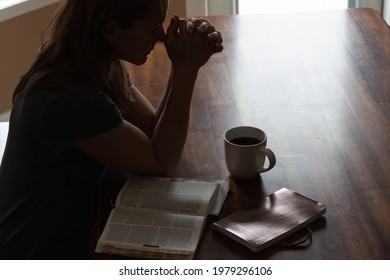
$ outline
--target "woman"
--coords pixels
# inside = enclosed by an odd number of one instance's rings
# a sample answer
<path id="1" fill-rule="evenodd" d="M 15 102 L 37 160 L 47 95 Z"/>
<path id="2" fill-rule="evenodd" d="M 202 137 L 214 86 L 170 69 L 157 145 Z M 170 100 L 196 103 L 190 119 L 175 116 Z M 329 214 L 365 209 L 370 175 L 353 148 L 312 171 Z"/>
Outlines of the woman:
<path id="1" fill-rule="evenodd" d="M 0 170 L 0 259 L 72 259 L 89 258 L 89 236 L 93 198 L 100 178 L 105 167 L 128 173 L 151 175 L 165 175 L 174 170 L 180 158 L 186 137 L 192 93 L 198 71 L 214 53 L 222 51 L 222 38 L 210 23 L 201 19 L 183 20 L 176 16 L 171 19 L 166 35 L 162 26 L 167 10 L 167 0 L 67 0 L 57 15 L 50 39 L 45 43 L 32 66 L 16 87 L 7 144 Z M 172 62 L 171 76 L 156 111 L 130 81 L 121 60 L 140 65 L 145 63 L 156 42 L 164 42 L 168 55 Z"/>

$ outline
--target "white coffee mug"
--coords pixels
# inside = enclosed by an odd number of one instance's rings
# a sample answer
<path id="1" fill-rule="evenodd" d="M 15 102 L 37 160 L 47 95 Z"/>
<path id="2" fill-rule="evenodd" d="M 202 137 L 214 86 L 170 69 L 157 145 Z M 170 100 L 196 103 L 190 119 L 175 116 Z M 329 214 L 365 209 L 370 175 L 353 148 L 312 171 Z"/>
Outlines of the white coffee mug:
<path id="1" fill-rule="evenodd" d="M 234 178 L 246 180 L 255 178 L 261 173 L 271 170 L 276 165 L 276 158 L 272 150 L 266 147 L 267 143 L 267 136 L 265 132 L 258 128 L 246 126 L 239 126 L 241 127 L 236 127 L 229 130 L 224 134 L 225 158 L 227 167 L 230 173 Z M 268 167 L 264 167 L 265 161 L 265 157 L 267 157 L 269 162 Z"/>

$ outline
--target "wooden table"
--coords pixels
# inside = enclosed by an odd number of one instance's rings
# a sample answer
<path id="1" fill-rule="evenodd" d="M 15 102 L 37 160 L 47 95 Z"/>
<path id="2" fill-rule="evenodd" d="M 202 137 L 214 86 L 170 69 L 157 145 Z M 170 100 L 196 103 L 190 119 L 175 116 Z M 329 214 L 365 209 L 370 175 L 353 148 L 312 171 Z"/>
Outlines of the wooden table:
<path id="1" fill-rule="evenodd" d="M 240 125 L 256 126 L 265 130 L 268 135 L 268 145 L 276 153 L 277 163 L 272 170 L 251 181 L 237 181 L 232 179 L 230 192 L 221 214 L 217 219 L 249 205 L 260 198 L 286 186 L 322 202 L 327 206 L 327 214 L 312 224 L 313 242 L 309 247 L 299 250 L 289 250 L 276 246 L 255 254 L 218 233 L 213 231 L 210 223 L 205 233 L 197 255 L 197 259 L 390 259 L 390 30 L 378 13 L 369 9 L 350 9 L 346 10 L 273 15 L 243 16 L 225 16 L 209 18 L 224 36 L 224 52 L 214 56 L 199 74 L 194 94 L 190 129 L 183 156 L 175 176 L 205 179 L 217 179 L 229 176 L 224 160 L 223 133 L 229 128 Z M 151 55 L 148 63 L 141 67 L 128 66 L 134 84 L 156 104 L 167 80 L 169 62 L 161 45 Z M 114 185 L 120 183 L 109 176 L 105 182 Z"/>

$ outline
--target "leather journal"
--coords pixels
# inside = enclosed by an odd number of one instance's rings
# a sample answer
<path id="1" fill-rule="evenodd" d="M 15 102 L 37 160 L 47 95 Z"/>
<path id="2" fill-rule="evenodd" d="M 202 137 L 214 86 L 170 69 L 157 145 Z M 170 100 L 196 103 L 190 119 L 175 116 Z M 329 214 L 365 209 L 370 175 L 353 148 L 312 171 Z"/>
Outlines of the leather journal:
<path id="1" fill-rule="evenodd" d="M 247 209 L 238 211 L 214 223 L 215 229 L 252 250 L 257 253 L 270 246 L 278 243 L 285 238 L 308 225 L 325 213 L 326 209 L 325 205 L 290 189 L 283 188 L 257 202 Z"/>

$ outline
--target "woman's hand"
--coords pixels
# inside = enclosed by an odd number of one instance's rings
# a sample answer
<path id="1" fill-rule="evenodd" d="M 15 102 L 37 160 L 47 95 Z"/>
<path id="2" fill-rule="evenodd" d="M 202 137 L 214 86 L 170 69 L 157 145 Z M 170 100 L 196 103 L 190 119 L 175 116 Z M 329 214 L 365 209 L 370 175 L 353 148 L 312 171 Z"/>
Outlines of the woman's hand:
<path id="1" fill-rule="evenodd" d="M 212 23 L 206 19 L 200 18 L 192 17 L 187 20 L 187 31 L 189 34 L 193 34 L 194 32 L 198 32 L 199 34 L 206 35 L 209 39 L 209 41 L 215 44 L 215 48 L 216 52 L 220 52 L 224 49 L 223 48 L 222 44 L 223 40 L 220 32 L 216 31 L 216 30 Z"/>
<path id="2" fill-rule="evenodd" d="M 222 37 L 208 21 L 203 21 L 199 19 L 194 21 L 189 21 L 181 19 L 176 15 L 171 18 L 170 24 L 167 30 L 167 35 L 165 44 L 169 57 L 175 66 L 181 65 L 193 67 L 197 69 L 204 65 L 213 54 L 222 51 Z M 194 28 L 192 28 L 192 23 Z"/>

